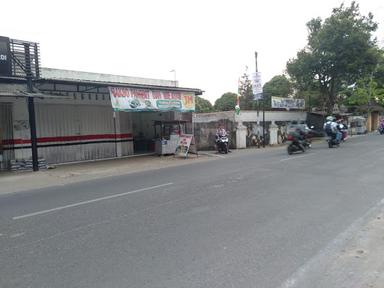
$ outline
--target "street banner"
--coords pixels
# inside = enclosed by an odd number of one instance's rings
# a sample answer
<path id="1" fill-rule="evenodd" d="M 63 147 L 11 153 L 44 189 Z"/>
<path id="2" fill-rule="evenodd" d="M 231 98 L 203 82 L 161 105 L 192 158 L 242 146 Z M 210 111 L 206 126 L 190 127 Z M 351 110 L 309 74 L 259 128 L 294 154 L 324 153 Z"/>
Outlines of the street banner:
<path id="1" fill-rule="evenodd" d="M 261 72 L 255 72 L 250 74 L 250 79 L 252 87 L 253 94 L 254 96 L 254 100 L 259 100 L 263 98 L 263 93 L 261 77 Z"/>
<path id="2" fill-rule="evenodd" d="M 303 99 L 286 98 L 278 97 L 271 97 L 271 107 L 274 108 L 293 109 L 305 109 L 305 100 Z"/>
<path id="3" fill-rule="evenodd" d="M 190 152 L 196 154 L 197 154 L 197 151 L 193 134 L 180 134 L 180 136 L 177 148 L 176 147 L 175 155 L 180 155 L 180 154 L 186 158 L 188 157 L 188 153 Z"/>
<path id="4" fill-rule="evenodd" d="M 128 112 L 143 111 L 168 111 L 191 112 L 195 111 L 195 94 L 190 92 L 170 91 L 159 90 L 139 89 L 120 87 L 109 87 L 111 102 L 114 111 L 124 111 Z"/>

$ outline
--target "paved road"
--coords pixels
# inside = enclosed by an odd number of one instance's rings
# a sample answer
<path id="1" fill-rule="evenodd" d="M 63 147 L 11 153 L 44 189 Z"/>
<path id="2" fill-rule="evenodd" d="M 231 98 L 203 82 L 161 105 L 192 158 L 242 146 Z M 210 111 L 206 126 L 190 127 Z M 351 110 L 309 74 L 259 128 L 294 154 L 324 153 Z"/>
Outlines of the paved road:
<path id="1" fill-rule="evenodd" d="M 79 183 L 0 196 L 0 287 L 168 287 L 293 287 L 307 263 L 312 263 L 322 251 L 357 223 L 373 207 L 377 207 L 384 196 L 382 172 L 384 138 L 376 135 L 352 139 L 337 149 L 328 149 L 325 143 L 316 144 L 308 153 L 288 156 L 284 149 L 252 150 L 231 153 L 217 160 Z"/>

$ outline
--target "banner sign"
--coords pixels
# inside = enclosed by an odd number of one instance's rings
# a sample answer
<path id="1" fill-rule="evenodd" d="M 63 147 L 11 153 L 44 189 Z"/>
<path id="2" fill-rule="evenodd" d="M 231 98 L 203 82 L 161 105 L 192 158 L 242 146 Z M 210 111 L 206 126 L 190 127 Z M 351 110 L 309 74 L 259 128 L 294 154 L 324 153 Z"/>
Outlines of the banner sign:
<path id="1" fill-rule="evenodd" d="M 186 158 L 188 157 L 188 153 L 190 152 L 196 154 L 197 154 L 197 151 L 193 134 L 180 134 L 180 136 L 177 148 L 176 147 L 175 155 L 182 155 Z"/>
<path id="2" fill-rule="evenodd" d="M 254 97 L 254 100 L 259 100 L 263 98 L 263 93 L 261 77 L 261 73 L 260 72 L 250 73 L 250 80 L 252 85 L 252 89 Z"/>
<path id="3" fill-rule="evenodd" d="M 190 92 L 168 91 L 159 90 L 139 89 L 120 87 L 109 87 L 111 102 L 114 111 L 124 111 L 128 112 L 143 111 L 168 111 L 191 112 L 195 111 L 195 94 Z"/>
<path id="4" fill-rule="evenodd" d="M 0 36 L 0 76 L 12 76 L 11 61 L 10 46 L 10 42 L 9 38 Z"/>
<path id="5" fill-rule="evenodd" d="M 271 97 L 271 107 L 274 108 L 293 109 L 305 109 L 305 100 L 303 99 L 286 98 L 278 97 Z"/>

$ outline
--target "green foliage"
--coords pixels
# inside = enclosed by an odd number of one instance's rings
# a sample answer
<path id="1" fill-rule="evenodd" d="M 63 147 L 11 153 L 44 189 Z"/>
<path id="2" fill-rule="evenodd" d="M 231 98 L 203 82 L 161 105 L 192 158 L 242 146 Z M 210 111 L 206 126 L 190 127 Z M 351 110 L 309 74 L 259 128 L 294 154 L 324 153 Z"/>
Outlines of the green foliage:
<path id="1" fill-rule="evenodd" d="M 293 85 L 285 75 L 278 75 L 273 77 L 270 81 L 264 84 L 263 89 L 263 95 L 266 107 L 269 108 L 271 105 L 271 98 L 272 96 L 277 97 L 286 97 L 292 94 L 293 92 Z"/>
<path id="2" fill-rule="evenodd" d="M 214 109 L 213 108 L 212 104 L 207 100 L 201 97 L 197 96 L 196 96 L 195 100 L 196 105 L 196 109 L 195 112 L 198 113 L 204 113 L 213 112 Z"/>
<path id="3" fill-rule="evenodd" d="M 220 98 L 216 100 L 214 106 L 215 110 L 220 111 L 231 111 L 235 109 L 236 102 L 237 98 L 238 95 L 234 93 L 228 92 L 224 94 L 223 94 Z"/>
<path id="4" fill-rule="evenodd" d="M 371 104 L 377 104 L 384 105 L 384 51 L 381 50 L 378 63 L 375 69 L 376 70 L 372 72 L 371 76 L 362 78 L 356 81 L 356 83 L 347 88 L 343 92 L 344 100 L 345 104 L 350 105 L 357 106 Z"/>
<path id="5" fill-rule="evenodd" d="M 251 81 L 249 80 L 248 75 L 247 73 L 244 73 L 241 78 L 239 85 L 239 89 L 240 101 L 240 106 L 242 110 L 253 110 L 255 107 L 255 102 L 257 102 L 253 100 L 253 94 Z"/>
<path id="6" fill-rule="evenodd" d="M 384 104 L 384 87 L 379 85 L 372 77 L 371 78 L 367 78 L 359 80 L 354 87 L 350 88 L 345 91 L 345 95 L 347 96 L 346 101 L 347 105 L 353 105 L 358 106 L 370 104 L 374 104 L 374 103 L 382 105 Z"/>
<path id="7" fill-rule="evenodd" d="M 343 3 L 339 8 L 333 9 L 332 15 L 323 22 L 320 18 L 312 19 L 307 25 L 309 32 L 307 47 L 298 52 L 297 57 L 288 61 L 287 66 L 287 70 L 292 79 L 296 82 L 298 89 L 302 91 L 318 91 L 321 96 L 322 100 L 329 113 L 333 108 L 334 104 L 338 102 L 340 93 L 345 87 L 354 83 L 358 80 L 368 76 L 373 72 L 378 62 L 379 54 L 379 50 L 376 45 L 376 40 L 372 38 L 372 33 L 377 29 L 377 25 L 373 20 L 373 15 L 369 13 L 368 16 L 362 16 L 359 11 L 359 6 L 353 1 L 349 7 L 345 7 Z"/>

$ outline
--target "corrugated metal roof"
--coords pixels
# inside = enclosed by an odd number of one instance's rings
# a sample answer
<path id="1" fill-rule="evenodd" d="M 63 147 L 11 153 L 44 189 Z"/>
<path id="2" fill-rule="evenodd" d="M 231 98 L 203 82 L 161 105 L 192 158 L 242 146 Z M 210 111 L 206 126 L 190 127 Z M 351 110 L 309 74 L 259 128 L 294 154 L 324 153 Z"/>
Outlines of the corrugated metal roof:
<path id="1" fill-rule="evenodd" d="M 195 88 L 178 87 L 178 82 L 175 81 L 135 77 L 106 74 L 78 71 L 49 68 L 45 68 L 41 67 L 41 80 L 52 81 L 56 81 L 68 83 L 74 83 L 75 82 L 90 85 L 88 84 L 108 86 L 125 86 L 143 88 L 152 88 L 181 91 L 192 91 L 199 95 L 203 94 L 203 90 Z"/>
<path id="2" fill-rule="evenodd" d="M 108 74 L 88 72 L 69 70 L 58 69 L 50 68 L 45 68 L 41 67 L 41 78 L 46 79 L 50 79 L 83 81 L 111 83 L 132 84 L 150 85 L 163 86 L 170 86 L 177 87 L 178 85 L 177 81 L 164 80 L 138 77 L 125 76 Z"/>

